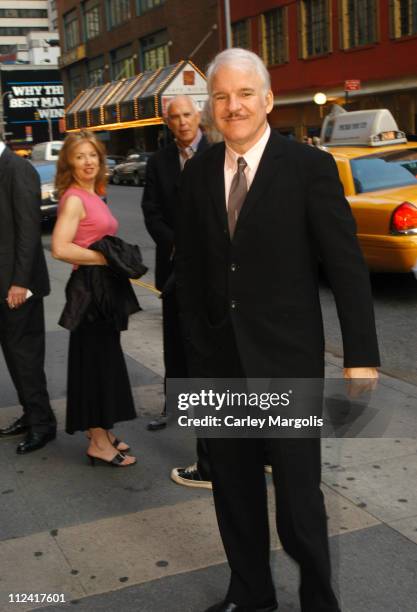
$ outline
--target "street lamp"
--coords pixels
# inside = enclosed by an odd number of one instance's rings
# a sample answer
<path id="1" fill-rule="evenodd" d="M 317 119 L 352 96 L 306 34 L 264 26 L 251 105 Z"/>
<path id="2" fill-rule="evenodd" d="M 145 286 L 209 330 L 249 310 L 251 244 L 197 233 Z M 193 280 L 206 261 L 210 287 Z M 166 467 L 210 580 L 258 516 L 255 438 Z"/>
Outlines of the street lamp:
<path id="1" fill-rule="evenodd" d="M 327 95 L 321 92 L 319 92 L 315 94 L 313 99 L 315 103 L 319 106 L 320 110 L 320 117 L 322 120 L 323 116 L 323 105 L 325 105 L 327 101 Z"/>

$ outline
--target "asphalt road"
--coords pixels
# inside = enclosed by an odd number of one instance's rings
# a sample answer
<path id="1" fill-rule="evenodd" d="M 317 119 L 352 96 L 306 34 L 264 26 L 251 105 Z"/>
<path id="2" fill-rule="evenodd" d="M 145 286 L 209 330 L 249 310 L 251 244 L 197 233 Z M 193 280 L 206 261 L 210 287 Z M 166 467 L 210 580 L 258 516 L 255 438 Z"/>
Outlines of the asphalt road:
<path id="1" fill-rule="evenodd" d="M 371 278 L 375 307 L 383 372 L 417 385 L 417 282 L 413 275 L 373 274 Z M 130 242 L 138 243 L 141 247 L 146 265 L 153 271 L 154 265 L 154 243 L 146 231 L 140 206 L 143 189 L 129 186 L 110 186 L 108 192 L 108 202 L 119 222 L 119 235 Z M 321 285 L 321 295 L 325 328 L 327 350 L 337 356 L 343 356 L 342 344 L 335 306 L 330 289 L 324 279 Z M 50 248 L 50 233 L 44 232 L 44 243 L 46 248 Z"/>

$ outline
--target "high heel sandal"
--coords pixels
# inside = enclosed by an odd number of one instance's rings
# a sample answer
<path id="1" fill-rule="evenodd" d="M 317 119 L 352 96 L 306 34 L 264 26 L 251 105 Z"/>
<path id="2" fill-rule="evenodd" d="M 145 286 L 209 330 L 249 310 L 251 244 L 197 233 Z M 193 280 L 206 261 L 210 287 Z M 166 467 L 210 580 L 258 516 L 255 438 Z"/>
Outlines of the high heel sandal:
<path id="1" fill-rule="evenodd" d="M 125 453 L 130 452 L 131 448 L 130 446 L 116 437 L 115 437 L 113 441 L 111 443 L 117 451 L 121 453 Z M 120 443 L 126 444 L 126 448 L 122 449 L 124 450 L 118 448 L 119 444 L 122 444 Z M 87 439 L 91 441 L 91 437 L 88 433 L 87 435 Z"/>
<path id="2" fill-rule="evenodd" d="M 111 443 L 114 447 L 117 450 L 122 453 L 126 453 L 130 451 L 131 450 L 130 446 L 126 443 L 120 440 L 116 437 L 115 438 Z M 126 444 L 126 448 L 125 448 L 122 450 L 118 448 L 119 444 L 122 444 L 120 443 Z"/>
<path id="3" fill-rule="evenodd" d="M 129 467 L 136 464 L 136 459 L 133 463 L 123 464 L 123 462 L 127 456 L 122 453 L 118 452 L 111 460 L 107 460 L 103 458 L 95 457 L 86 452 L 86 455 L 90 462 L 91 466 L 95 466 L 96 461 L 104 463 L 112 467 Z"/>

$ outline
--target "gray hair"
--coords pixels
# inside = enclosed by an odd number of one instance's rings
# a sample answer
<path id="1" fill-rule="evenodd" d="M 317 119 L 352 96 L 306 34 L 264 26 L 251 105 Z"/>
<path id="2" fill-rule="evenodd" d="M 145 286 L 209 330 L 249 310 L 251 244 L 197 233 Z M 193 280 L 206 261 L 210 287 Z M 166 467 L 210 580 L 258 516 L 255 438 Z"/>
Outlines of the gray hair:
<path id="1" fill-rule="evenodd" d="M 209 143 L 217 143 L 223 141 L 223 136 L 217 129 L 214 123 L 211 108 L 210 99 L 209 101 L 208 97 L 204 104 L 203 108 L 201 112 L 201 125 L 203 129 L 207 139 Z"/>
<path id="2" fill-rule="evenodd" d="M 231 48 L 223 51 L 216 55 L 207 68 L 207 87 L 210 96 L 211 94 L 212 81 L 218 69 L 222 66 L 233 66 L 235 69 L 245 71 L 253 71 L 258 74 L 262 81 L 265 94 L 271 89 L 271 84 L 270 75 L 263 61 L 258 55 L 251 51 L 240 48 Z"/>
<path id="3" fill-rule="evenodd" d="M 180 99 L 185 99 L 189 101 L 192 108 L 194 112 L 199 113 L 200 111 L 192 97 L 188 95 L 182 94 L 180 94 L 169 100 L 166 106 L 165 115 L 165 117 L 168 117 L 169 112 L 171 105 Z"/>

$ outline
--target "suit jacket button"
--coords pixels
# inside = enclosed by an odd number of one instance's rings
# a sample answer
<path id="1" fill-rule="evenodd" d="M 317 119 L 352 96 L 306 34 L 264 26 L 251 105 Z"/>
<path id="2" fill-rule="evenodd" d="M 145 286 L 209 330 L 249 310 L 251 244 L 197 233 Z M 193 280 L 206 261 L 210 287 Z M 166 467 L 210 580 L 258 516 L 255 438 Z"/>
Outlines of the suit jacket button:
<path id="1" fill-rule="evenodd" d="M 234 263 L 232 263 L 230 267 L 230 270 L 233 272 L 235 272 L 237 268 L 237 265 Z"/>
<path id="2" fill-rule="evenodd" d="M 231 303 L 231 309 L 235 310 L 237 306 L 237 302 L 234 300 L 232 300 Z"/>

